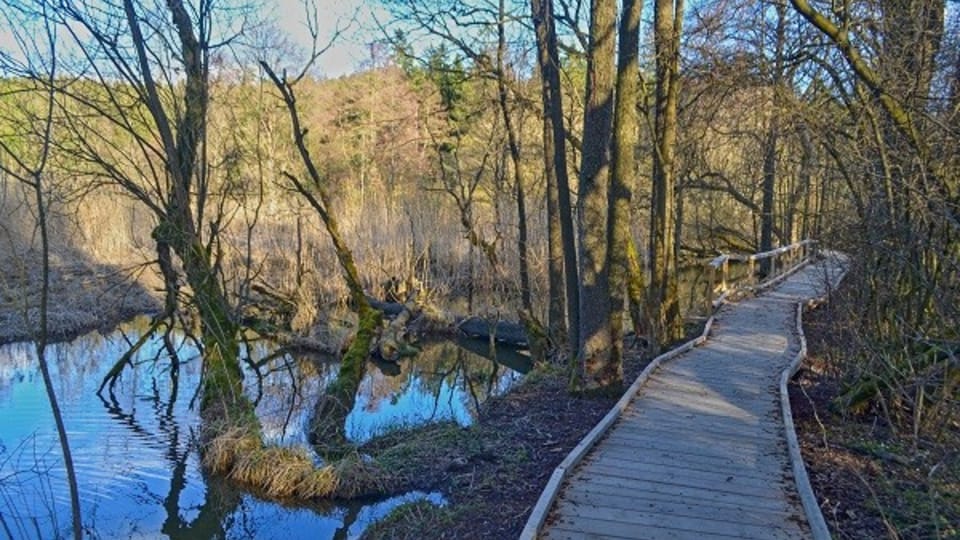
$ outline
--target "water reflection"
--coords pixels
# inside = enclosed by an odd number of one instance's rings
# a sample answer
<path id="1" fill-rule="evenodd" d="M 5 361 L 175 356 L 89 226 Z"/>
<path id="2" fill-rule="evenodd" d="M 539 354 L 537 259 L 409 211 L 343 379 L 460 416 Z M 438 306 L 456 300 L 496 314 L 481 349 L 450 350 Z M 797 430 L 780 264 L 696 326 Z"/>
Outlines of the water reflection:
<path id="1" fill-rule="evenodd" d="M 175 334 L 170 337 L 181 364 L 174 371 L 162 339 L 151 340 L 139 352 L 112 392 L 96 395 L 100 380 L 143 327 L 138 321 L 106 336 L 93 334 L 50 348 L 51 367 L 71 440 L 81 493 L 85 535 L 94 538 L 286 538 L 354 538 L 369 524 L 403 501 L 421 499 L 442 503 L 441 495 L 415 492 L 389 499 L 288 508 L 236 490 L 201 473 L 195 433 L 199 420 L 194 400 L 200 376 L 200 363 L 190 342 Z M 0 501 L 0 538 L 65 538 L 69 532 L 69 502 L 54 429 L 32 346 L 14 343 L 0 348 Z M 426 344 L 419 358 L 368 368 L 356 404 L 347 419 L 347 434 L 358 443 L 386 430 L 440 420 L 470 423 L 486 398 L 504 391 L 518 378 L 518 372 L 450 343 Z M 304 430 L 320 390 L 336 376 L 338 365 L 329 359 L 283 355 L 270 358 L 271 346 L 257 342 L 246 347 L 246 390 L 255 402 L 267 441 L 280 445 L 306 445 Z M 529 369 L 529 359 L 517 354 L 505 362 L 519 371 Z M 472 345 L 483 354 L 486 346 Z"/>

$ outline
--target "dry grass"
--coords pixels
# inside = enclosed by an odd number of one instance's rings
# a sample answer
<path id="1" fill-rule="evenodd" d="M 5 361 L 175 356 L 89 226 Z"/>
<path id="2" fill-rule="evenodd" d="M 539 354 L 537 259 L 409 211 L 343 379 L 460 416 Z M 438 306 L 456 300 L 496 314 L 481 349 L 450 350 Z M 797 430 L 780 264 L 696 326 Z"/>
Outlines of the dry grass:
<path id="1" fill-rule="evenodd" d="M 202 465 L 206 470 L 235 482 L 267 498 L 278 500 L 307 500 L 334 498 L 346 499 L 388 493 L 399 484 L 398 479 L 374 461 L 354 452 L 332 463 L 316 466 L 305 448 L 264 447 L 260 439 L 250 429 L 235 427 L 214 436 L 204 447 L 202 454 Z"/>
<path id="2" fill-rule="evenodd" d="M 132 274 L 112 266 L 94 263 L 73 257 L 60 256 L 51 271 L 48 310 L 49 338 L 58 341 L 66 340 L 95 329 L 105 329 L 141 314 L 155 312 L 159 307 L 158 299 Z M 0 244 L 0 250 L 9 253 L 10 257 L 0 257 L 0 343 L 32 339 L 36 334 L 39 321 L 41 266 L 38 255 L 32 252 L 18 252 Z"/>

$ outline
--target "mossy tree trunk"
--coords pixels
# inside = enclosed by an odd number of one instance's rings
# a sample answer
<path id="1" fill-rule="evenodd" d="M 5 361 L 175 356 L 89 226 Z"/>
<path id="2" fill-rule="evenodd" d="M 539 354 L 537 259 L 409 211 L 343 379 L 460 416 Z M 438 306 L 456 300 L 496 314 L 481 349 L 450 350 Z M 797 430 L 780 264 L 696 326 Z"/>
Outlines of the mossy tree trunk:
<path id="1" fill-rule="evenodd" d="M 288 111 L 294 136 L 294 142 L 309 180 L 305 182 L 298 175 L 288 171 L 282 171 L 284 175 L 319 215 L 333 244 L 343 277 L 348 287 L 351 303 L 358 316 L 358 329 L 353 341 L 341 361 L 337 378 L 327 389 L 316 405 L 311 430 L 311 441 L 328 455 L 339 454 L 348 446 L 345 428 L 345 421 L 355 402 L 357 391 L 365 373 L 366 360 L 382 321 L 382 313 L 372 308 L 363 289 L 359 274 L 352 253 L 341 233 L 338 221 L 330 209 L 330 200 L 323 178 L 306 145 L 305 136 L 307 131 L 302 127 L 294 91 L 294 83 L 277 74 L 263 61 L 261 65 L 279 92 Z"/>
<path id="2" fill-rule="evenodd" d="M 239 364 L 238 326 L 212 260 L 210 249 L 203 245 L 192 210 L 197 170 L 206 165 L 198 164 L 199 148 L 204 139 L 209 101 L 208 67 L 207 63 L 208 45 L 203 34 L 199 38 L 187 9 L 182 2 L 172 1 L 166 4 L 179 41 L 179 53 L 185 78 L 181 105 L 174 108 L 175 115 L 172 119 L 163 104 L 157 84 L 154 79 L 143 33 L 132 0 L 125 0 L 123 4 L 137 59 L 144 90 L 144 100 L 160 136 L 170 188 L 164 201 L 160 223 L 153 233 L 162 261 L 168 245 L 181 261 L 187 282 L 192 292 L 192 306 L 199 314 L 203 346 L 204 374 L 201 408 L 201 415 L 205 421 L 204 438 L 208 440 L 220 433 L 223 425 L 243 425 L 258 434 L 259 427 L 249 401 L 242 392 L 242 374 Z M 170 279 L 165 268 L 164 277 L 170 287 Z"/>

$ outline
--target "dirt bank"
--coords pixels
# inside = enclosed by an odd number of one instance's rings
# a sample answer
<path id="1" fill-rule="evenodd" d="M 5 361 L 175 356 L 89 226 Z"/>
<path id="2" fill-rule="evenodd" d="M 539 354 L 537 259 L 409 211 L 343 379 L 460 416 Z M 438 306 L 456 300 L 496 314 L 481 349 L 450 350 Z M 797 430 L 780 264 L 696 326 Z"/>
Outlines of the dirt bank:
<path id="1" fill-rule="evenodd" d="M 82 262 L 59 263 L 51 269 L 48 315 L 50 341 L 64 341 L 93 330 L 106 330 L 137 315 L 158 311 L 160 302 L 128 272 L 111 266 Z M 39 262 L 8 257 L 0 262 L 0 344 L 32 339 L 36 335 L 39 313 L 41 275 Z"/>

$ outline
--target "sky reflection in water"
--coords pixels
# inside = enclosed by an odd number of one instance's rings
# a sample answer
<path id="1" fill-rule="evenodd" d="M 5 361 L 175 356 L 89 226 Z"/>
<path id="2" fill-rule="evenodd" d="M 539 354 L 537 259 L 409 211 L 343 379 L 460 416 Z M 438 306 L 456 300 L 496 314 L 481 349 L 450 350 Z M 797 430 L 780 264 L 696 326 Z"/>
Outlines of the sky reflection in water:
<path id="1" fill-rule="evenodd" d="M 69 433 L 80 489 L 84 524 L 91 538 L 351 538 L 402 502 L 426 498 L 440 505 L 441 495 L 415 492 L 384 500 L 287 508 L 237 491 L 201 473 L 194 438 L 198 423 L 197 407 L 190 407 L 198 386 L 200 364 L 195 350 L 180 338 L 174 340 L 182 361 L 177 384 L 171 383 L 170 362 L 159 339 L 150 341 L 136 359 L 136 368 L 127 370 L 112 394 L 101 398 L 95 392 L 104 374 L 127 347 L 125 339 L 134 340 L 144 325 L 140 320 L 104 337 L 95 333 L 48 349 L 52 374 Z M 69 503 L 56 433 L 31 344 L 0 346 L 0 536 L 19 538 L 50 538 L 69 533 Z M 380 369 L 370 364 L 346 428 L 351 439 L 359 443 L 392 428 L 442 420 L 469 424 L 486 397 L 504 392 L 519 374 L 450 343 L 428 344 L 419 357 Z M 337 375 L 338 363 L 282 356 L 263 367 L 260 380 L 248 367 L 245 382 L 250 397 L 256 400 L 266 439 L 278 445 L 305 445 L 305 430 L 319 391 Z M 270 353 L 263 345 L 252 347 L 248 354 L 254 362 Z M 523 369 L 522 356 L 506 362 Z"/>

